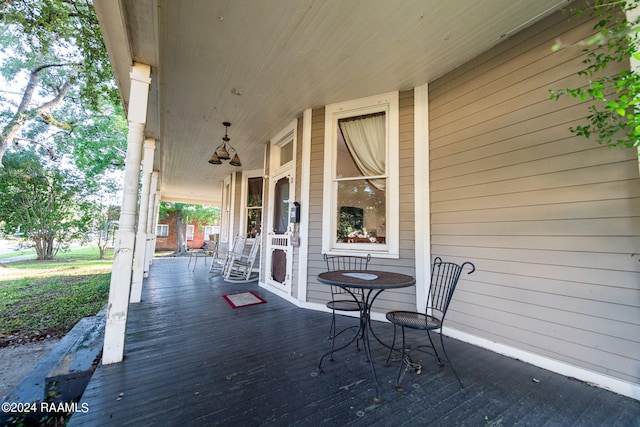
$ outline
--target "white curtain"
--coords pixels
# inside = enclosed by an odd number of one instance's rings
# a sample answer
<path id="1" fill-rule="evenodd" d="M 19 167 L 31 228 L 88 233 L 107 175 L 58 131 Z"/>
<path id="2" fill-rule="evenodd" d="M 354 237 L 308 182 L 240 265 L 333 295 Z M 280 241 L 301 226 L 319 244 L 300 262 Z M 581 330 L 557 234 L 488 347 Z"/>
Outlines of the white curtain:
<path id="1" fill-rule="evenodd" d="M 385 174 L 386 145 L 385 136 L 385 124 L 386 122 L 384 113 L 378 113 L 352 118 L 339 120 L 339 126 L 347 146 L 356 164 L 363 176 L 377 176 Z M 384 191 L 386 187 L 386 179 L 370 179 L 369 182 L 379 190 Z"/>

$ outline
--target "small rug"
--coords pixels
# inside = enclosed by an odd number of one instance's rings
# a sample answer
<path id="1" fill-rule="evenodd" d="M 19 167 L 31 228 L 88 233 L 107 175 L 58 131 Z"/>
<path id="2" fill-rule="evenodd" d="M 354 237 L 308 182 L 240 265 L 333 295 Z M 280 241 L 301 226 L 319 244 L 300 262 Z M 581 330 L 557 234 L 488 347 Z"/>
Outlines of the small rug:
<path id="1" fill-rule="evenodd" d="M 239 293 L 223 295 L 223 297 L 232 308 L 237 308 L 266 303 L 266 300 L 265 300 L 251 291 L 247 291 Z"/>

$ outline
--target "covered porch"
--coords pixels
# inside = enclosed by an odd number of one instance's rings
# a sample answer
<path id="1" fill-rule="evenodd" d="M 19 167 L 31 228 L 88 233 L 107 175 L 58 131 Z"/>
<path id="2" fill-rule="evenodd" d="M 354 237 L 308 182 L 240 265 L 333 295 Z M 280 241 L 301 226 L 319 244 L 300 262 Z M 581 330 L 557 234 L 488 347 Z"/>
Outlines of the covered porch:
<path id="1" fill-rule="evenodd" d="M 574 47 L 593 35 L 596 17 L 568 18 L 560 9 L 570 6 L 566 0 L 523 2 L 488 0 L 473 5 L 411 0 L 401 2 L 290 0 L 258 2 L 138 0 L 130 1 L 95 0 L 95 7 L 126 110 L 129 127 L 123 199 L 111 284 L 102 363 L 123 366 L 101 367 L 86 395 L 93 410 L 76 418 L 122 416 L 122 422 L 147 416 L 157 420 L 213 417 L 225 422 L 249 418 L 255 422 L 329 419 L 356 420 L 369 414 L 372 394 L 368 371 L 360 359 L 349 370 L 338 363 L 332 367 L 337 374 L 311 377 L 318 359 L 327 347 L 328 316 L 322 312 L 331 293 L 315 279 L 326 266 L 322 255 L 372 255 L 370 269 L 392 271 L 416 277 L 416 287 L 386 292 L 373 309 L 377 321 L 389 310 L 423 310 L 434 256 L 458 262 L 472 261 L 478 272 L 461 280 L 444 329 L 451 337 L 559 373 L 563 385 L 547 383 L 551 375 L 465 344 L 452 342 L 452 352 L 468 390 L 460 394 L 446 371 L 433 370 L 413 379 L 419 387 L 398 395 L 391 389 L 395 369 L 382 369 L 385 405 L 375 408 L 376 417 L 406 415 L 407 423 L 421 421 L 422 413 L 446 425 L 463 420 L 518 420 L 533 416 L 597 419 L 584 402 L 602 402 L 601 398 L 564 401 L 578 395 L 572 390 L 560 397 L 558 390 L 592 384 L 636 399 L 640 398 L 639 358 L 640 262 L 640 180 L 637 150 L 612 150 L 572 136 L 569 127 L 581 122 L 588 111 L 583 103 L 549 101 L 549 89 L 577 85 L 583 57 L 582 49 L 551 49 L 557 40 Z M 258 290 L 266 293 L 267 304 L 231 311 L 221 297 L 230 286 L 209 277 L 203 270 L 192 274 L 177 259 L 151 263 L 160 201 L 221 206 L 220 246 L 227 250 L 238 236 L 261 237 Z M 353 119 L 377 131 L 350 146 L 377 147 L 375 156 L 351 155 L 342 128 Z M 230 138 L 243 162 L 217 162 L 219 144 Z M 452 412 L 465 414 L 455 421 L 448 418 Z M 625 70 L 636 66 L 625 62 L 616 65 Z M 619 412 L 602 408 L 608 418 Z M 556 423 L 555 418 L 530 421 Z"/>
<path id="2" fill-rule="evenodd" d="M 188 258 L 157 258 L 144 284 L 141 303 L 131 306 L 128 322 L 125 360 L 121 363 L 98 366 L 82 398 L 89 408 L 88 413 L 75 413 L 68 425 L 317 425 L 324 422 L 333 425 L 594 425 L 624 426 L 637 425 L 640 418 L 640 402 L 493 352 L 456 340 L 445 338 L 449 354 L 465 386 L 461 391 L 449 367 L 439 368 L 433 358 L 416 356 L 413 361 L 424 365 L 423 373 L 407 372 L 403 380 L 404 392 L 395 391 L 394 386 L 399 360 L 384 367 L 387 352 L 379 345 L 373 346 L 383 405 L 373 405 L 374 387 L 364 352 L 351 348 L 337 354 L 334 362 L 325 362 L 322 375 L 315 375 L 319 357 L 331 347 L 327 337 L 331 314 L 300 308 L 253 283 L 228 284 L 202 266 L 193 271 L 187 266 Z M 265 304 L 232 309 L 222 295 L 251 290 L 266 300 Z M 388 323 L 374 322 L 373 328 L 385 342 L 391 342 L 392 328 Z M 342 325 L 355 319 L 340 318 Z M 411 334 L 408 341 L 415 342 L 418 336 Z"/>

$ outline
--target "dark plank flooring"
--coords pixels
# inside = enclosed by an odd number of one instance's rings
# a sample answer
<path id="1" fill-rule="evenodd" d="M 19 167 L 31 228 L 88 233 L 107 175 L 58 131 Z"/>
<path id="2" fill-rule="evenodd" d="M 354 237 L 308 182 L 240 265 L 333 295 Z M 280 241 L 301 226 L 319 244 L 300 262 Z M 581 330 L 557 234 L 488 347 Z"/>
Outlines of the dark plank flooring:
<path id="1" fill-rule="evenodd" d="M 229 284 L 209 274 L 201 264 L 194 272 L 187 268 L 188 258 L 155 258 L 149 278 L 144 281 L 143 301 L 130 310 L 124 362 L 97 368 L 81 401 L 88 405 L 88 412 L 73 414 L 69 426 L 88 426 L 293 425 L 414 426 L 422 425 L 567 426 L 640 426 L 640 402 L 547 371 L 456 340 L 445 338 L 448 351 L 465 386 L 461 391 L 449 367 L 439 368 L 432 357 L 415 354 L 414 361 L 424 365 L 423 373 L 407 372 L 403 380 L 404 392 L 397 392 L 393 386 L 399 364 L 397 360 L 385 368 L 386 350 L 377 343 L 373 347 L 383 405 L 375 405 L 373 381 L 363 352 L 351 347 L 337 354 L 334 362 L 326 361 L 319 376 L 316 371 L 319 358 L 331 346 L 327 338 L 330 314 L 300 309 L 255 284 Z M 233 309 L 223 300 L 222 295 L 251 289 L 267 300 L 266 304 Z M 374 328 L 384 341 L 391 341 L 392 326 L 374 321 Z M 408 334 L 409 341 L 417 341 L 422 335 Z M 356 319 L 339 318 L 343 325 Z"/>

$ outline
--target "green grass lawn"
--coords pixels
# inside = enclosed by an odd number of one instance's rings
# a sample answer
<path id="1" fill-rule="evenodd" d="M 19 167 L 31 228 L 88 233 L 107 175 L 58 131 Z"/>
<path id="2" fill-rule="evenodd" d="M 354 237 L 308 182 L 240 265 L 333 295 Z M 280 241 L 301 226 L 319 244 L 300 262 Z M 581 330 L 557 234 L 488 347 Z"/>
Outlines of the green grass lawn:
<path id="1" fill-rule="evenodd" d="M 35 250 L 31 249 L 26 249 L 22 250 L 14 251 L 8 253 L 0 254 L 0 262 L 4 259 L 6 258 L 10 258 L 23 255 L 34 255 L 35 257 L 36 253 Z"/>
<path id="2" fill-rule="evenodd" d="M 82 247 L 59 255 L 54 260 L 46 261 L 29 260 L 4 264 L 0 265 L 0 346 L 21 339 L 26 341 L 48 335 L 61 336 L 68 332 L 82 317 L 97 314 L 107 303 L 110 280 L 111 268 L 113 261 L 111 252 L 106 260 L 99 260 L 97 248 Z"/>

